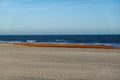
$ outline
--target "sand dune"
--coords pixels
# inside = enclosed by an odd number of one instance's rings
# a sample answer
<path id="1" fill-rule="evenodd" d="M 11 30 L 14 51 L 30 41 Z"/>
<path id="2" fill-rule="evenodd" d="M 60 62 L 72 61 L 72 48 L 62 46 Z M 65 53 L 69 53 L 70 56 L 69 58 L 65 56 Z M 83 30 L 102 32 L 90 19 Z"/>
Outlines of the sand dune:
<path id="1" fill-rule="evenodd" d="M 106 49 L 97 49 L 81 48 L 64 48 L 46 47 L 29 47 L 14 45 L 0 45 L 0 80 L 120 80 L 120 50 Z"/>

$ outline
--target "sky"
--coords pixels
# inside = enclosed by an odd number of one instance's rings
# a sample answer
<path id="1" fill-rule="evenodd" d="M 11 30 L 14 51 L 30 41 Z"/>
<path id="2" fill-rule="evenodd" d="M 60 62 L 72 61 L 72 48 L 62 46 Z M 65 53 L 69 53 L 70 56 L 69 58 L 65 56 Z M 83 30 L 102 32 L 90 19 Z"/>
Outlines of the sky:
<path id="1" fill-rule="evenodd" d="M 120 34 L 120 0 L 0 0 L 0 35 L 5 35 L 30 34 L 54 34 L 52 35 L 61 34 Z"/>

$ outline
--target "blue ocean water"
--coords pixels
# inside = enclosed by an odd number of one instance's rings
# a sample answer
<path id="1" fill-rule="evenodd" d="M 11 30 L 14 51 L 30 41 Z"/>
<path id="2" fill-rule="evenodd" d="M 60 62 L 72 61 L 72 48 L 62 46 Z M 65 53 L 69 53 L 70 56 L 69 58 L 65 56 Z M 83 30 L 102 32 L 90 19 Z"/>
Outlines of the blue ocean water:
<path id="1" fill-rule="evenodd" d="M 29 42 L 44 43 L 69 43 L 74 44 L 72 43 L 77 44 L 90 44 L 103 45 L 107 45 L 116 47 L 120 47 L 120 35 L 0 35 L 0 42 Z"/>

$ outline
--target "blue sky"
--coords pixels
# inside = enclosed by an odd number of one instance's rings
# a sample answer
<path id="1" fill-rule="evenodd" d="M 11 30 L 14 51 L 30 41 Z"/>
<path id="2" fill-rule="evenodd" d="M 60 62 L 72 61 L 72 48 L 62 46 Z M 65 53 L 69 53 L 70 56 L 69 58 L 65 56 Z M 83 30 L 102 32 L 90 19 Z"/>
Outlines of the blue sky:
<path id="1" fill-rule="evenodd" d="M 1 35 L 6 34 L 120 34 L 120 0 L 0 0 L 0 33 Z"/>

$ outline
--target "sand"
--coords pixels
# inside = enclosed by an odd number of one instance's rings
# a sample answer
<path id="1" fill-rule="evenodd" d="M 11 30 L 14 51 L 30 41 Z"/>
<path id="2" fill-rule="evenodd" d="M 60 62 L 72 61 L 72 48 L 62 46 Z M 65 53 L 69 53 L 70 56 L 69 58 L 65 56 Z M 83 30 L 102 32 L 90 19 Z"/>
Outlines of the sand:
<path id="1" fill-rule="evenodd" d="M 15 45 L 8 44 L 8 45 L 1 44 L 0 47 L 0 80 L 120 80 L 120 50 L 108 49 L 98 49 L 80 48 L 66 48 L 46 47 L 31 47 Z"/>

